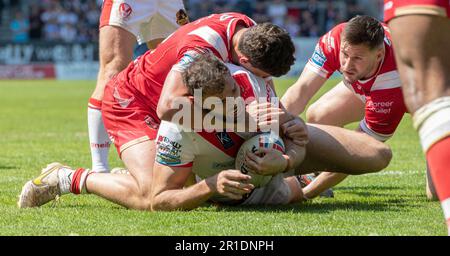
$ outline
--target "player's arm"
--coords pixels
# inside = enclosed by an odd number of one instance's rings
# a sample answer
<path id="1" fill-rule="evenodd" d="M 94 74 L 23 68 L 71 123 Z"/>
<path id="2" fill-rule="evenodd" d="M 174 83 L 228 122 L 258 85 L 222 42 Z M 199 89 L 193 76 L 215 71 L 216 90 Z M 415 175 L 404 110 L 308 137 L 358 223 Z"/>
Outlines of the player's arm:
<path id="1" fill-rule="evenodd" d="M 182 77 L 182 73 L 180 71 L 172 69 L 168 74 L 164 83 L 159 101 L 157 107 L 157 114 L 160 119 L 167 121 L 171 121 L 173 117 L 180 109 L 175 107 L 179 104 L 176 104 L 176 100 L 181 97 L 185 97 L 189 95 L 188 88 L 184 84 Z"/>
<path id="2" fill-rule="evenodd" d="M 251 177 L 243 174 L 236 170 L 225 170 L 213 176 L 203 180 L 187 188 L 183 189 L 183 187 L 192 172 L 192 167 L 172 167 L 155 163 L 153 174 L 154 181 L 152 191 L 152 211 L 190 210 L 198 207 L 216 193 L 236 200 L 240 200 L 244 194 L 250 193 L 254 186 L 247 183 Z"/>
<path id="3" fill-rule="evenodd" d="M 281 100 L 282 103 L 289 113 L 298 116 L 304 111 L 306 106 L 310 100 L 317 92 L 323 85 L 327 80 L 327 78 L 321 76 L 309 69 L 305 68 L 296 82 L 291 86 L 289 88 L 284 95 Z"/>
<path id="4" fill-rule="evenodd" d="M 252 169 L 256 173 L 262 175 L 273 175 L 295 169 L 300 166 L 304 159 L 306 154 L 306 150 L 305 146 L 301 146 L 294 142 L 288 138 L 284 138 L 285 150 L 284 154 L 279 151 L 275 149 L 260 148 L 259 150 L 253 153 L 248 151 L 245 158 L 246 165 Z"/>
<path id="5" fill-rule="evenodd" d="M 192 167 L 173 167 L 155 163 L 153 173 L 152 204 L 152 210 L 157 211 L 188 210 L 196 208 L 204 202 L 214 194 L 214 191 L 204 180 L 183 190 L 184 185 L 188 179 L 192 172 Z"/>
<path id="6" fill-rule="evenodd" d="M 287 110 L 282 102 L 279 102 L 278 106 L 273 106 L 272 103 L 261 103 L 250 106 L 249 111 L 253 113 L 250 115 L 254 117 L 256 116 L 258 121 L 258 126 L 261 128 L 272 128 L 274 124 L 279 126 L 283 136 L 285 139 L 289 139 L 296 144 L 301 147 L 302 147 L 308 143 L 308 137 L 306 125 L 302 119 L 297 116 L 299 115 L 294 115 Z M 271 80 L 267 83 L 272 89 L 274 96 L 277 97 L 273 81 Z"/>

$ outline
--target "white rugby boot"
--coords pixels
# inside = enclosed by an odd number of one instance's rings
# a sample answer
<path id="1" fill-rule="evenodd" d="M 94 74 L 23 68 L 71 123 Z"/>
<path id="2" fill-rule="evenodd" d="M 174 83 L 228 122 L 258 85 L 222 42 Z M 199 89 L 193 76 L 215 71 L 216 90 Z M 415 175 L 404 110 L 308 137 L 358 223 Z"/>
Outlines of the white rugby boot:
<path id="1" fill-rule="evenodd" d="M 41 173 L 38 177 L 27 182 L 23 187 L 20 196 L 19 195 L 18 207 L 21 208 L 38 207 L 58 198 L 62 193 L 67 193 L 70 187 L 71 179 L 70 174 L 74 172 L 70 168 L 59 163 L 50 163 L 47 167 L 43 169 Z M 61 184 L 63 188 L 61 192 Z"/>

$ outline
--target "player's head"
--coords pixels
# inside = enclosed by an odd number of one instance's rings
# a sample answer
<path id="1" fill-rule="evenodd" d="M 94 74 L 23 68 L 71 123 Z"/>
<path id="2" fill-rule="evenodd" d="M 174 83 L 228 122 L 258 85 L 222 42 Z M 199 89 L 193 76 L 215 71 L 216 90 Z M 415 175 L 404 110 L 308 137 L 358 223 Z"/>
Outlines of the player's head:
<path id="1" fill-rule="evenodd" d="M 226 104 L 226 99 L 230 97 L 235 98 L 240 97 L 240 89 L 233 78 L 227 66 L 220 60 L 212 54 L 208 53 L 199 56 L 194 61 L 183 73 L 183 79 L 185 84 L 188 88 L 190 94 L 195 96 L 188 96 L 193 104 L 199 103 L 203 104 L 200 106 L 196 105 L 203 110 L 208 112 L 212 111 L 224 118 L 228 115 L 232 115 L 236 116 L 237 111 L 234 106 L 230 106 Z M 199 95 L 195 93 L 196 88 L 201 90 L 202 101 L 198 101 L 193 97 Z M 221 101 L 222 108 L 219 108 L 217 104 L 217 99 Z M 205 103 L 208 101 L 213 102 L 214 106 L 213 107 Z M 229 109 L 226 107 L 232 107 Z"/>
<path id="2" fill-rule="evenodd" d="M 292 65 L 294 64 L 295 59 L 294 55 L 295 49 L 294 45 L 287 31 L 271 23 L 262 23 L 249 28 L 244 32 L 239 40 L 238 47 L 239 55 L 239 64 L 258 76 L 262 77 L 273 76 L 278 77 L 287 73 Z"/>
<path id="3" fill-rule="evenodd" d="M 194 61 L 183 73 L 183 80 L 188 89 L 190 94 L 194 96 L 194 90 L 201 89 L 203 100 L 212 96 L 224 99 L 227 97 L 236 97 L 240 96 L 239 88 L 232 77 L 228 68 L 224 63 L 211 53 L 207 53 L 196 57 Z"/>
<path id="4" fill-rule="evenodd" d="M 369 16 L 356 16 L 349 21 L 345 26 L 344 30 L 341 37 L 340 59 L 341 69 L 345 81 L 352 83 L 362 79 L 367 79 L 375 72 L 383 58 L 385 53 L 384 44 L 384 29 L 381 23 L 377 20 Z"/>

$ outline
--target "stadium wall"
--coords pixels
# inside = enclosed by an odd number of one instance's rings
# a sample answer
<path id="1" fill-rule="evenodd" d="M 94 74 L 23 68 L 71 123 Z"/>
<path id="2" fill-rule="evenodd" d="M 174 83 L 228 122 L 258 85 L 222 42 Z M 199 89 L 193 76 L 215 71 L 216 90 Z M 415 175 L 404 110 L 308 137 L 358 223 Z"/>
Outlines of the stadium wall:
<path id="1" fill-rule="evenodd" d="M 37 42 L 35 43 L 12 43 L 0 44 L 0 79 L 47 79 L 70 80 L 96 80 L 98 69 L 98 43 L 63 43 Z M 314 50 L 318 38 L 295 38 L 294 43 L 296 47 L 296 62 L 287 76 L 295 77 L 299 75 Z"/>

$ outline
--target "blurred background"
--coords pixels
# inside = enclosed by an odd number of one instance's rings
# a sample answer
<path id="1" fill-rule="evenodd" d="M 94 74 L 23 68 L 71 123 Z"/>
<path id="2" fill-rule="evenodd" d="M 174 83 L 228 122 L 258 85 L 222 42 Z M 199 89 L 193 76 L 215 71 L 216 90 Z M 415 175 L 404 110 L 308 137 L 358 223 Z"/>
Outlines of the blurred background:
<path id="1" fill-rule="evenodd" d="M 98 24 L 101 10 L 102 0 L 0 0 L 0 79 L 25 78 L 91 79 L 95 79 L 98 67 Z M 257 22 L 272 22 L 286 29 L 294 39 L 297 49 L 297 61 L 288 76 L 298 75 L 312 52 L 318 38 L 337 24 L 344 22 L 358 14 L 367 14 L 382 20 L 382 0 L 289 0 L 185 0 L 185 6 L 191 21 L 210 14 L 231 11 L 240 12 L 246 14 Z"/>

